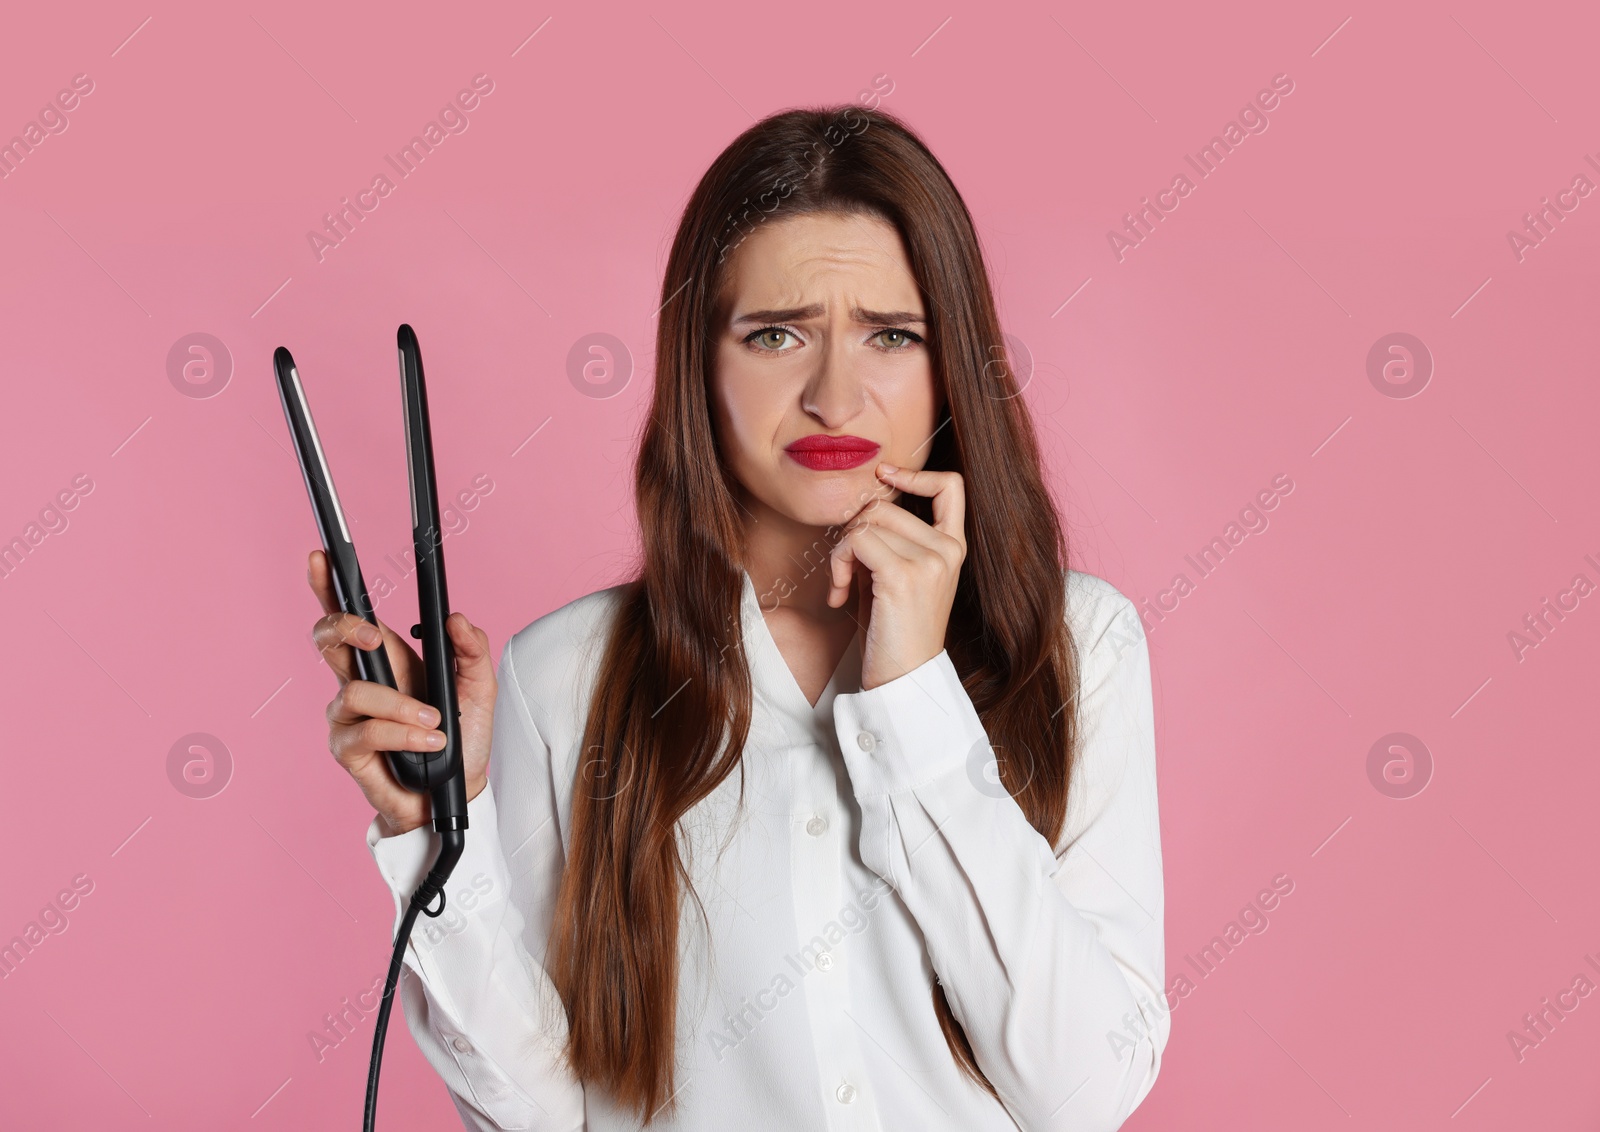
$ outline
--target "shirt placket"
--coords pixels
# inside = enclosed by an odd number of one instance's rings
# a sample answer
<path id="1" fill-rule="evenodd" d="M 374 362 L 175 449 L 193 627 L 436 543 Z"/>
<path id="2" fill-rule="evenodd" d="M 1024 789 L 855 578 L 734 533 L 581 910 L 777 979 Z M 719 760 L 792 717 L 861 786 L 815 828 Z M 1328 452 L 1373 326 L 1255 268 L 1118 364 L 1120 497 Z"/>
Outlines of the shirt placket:
<path id="1" fill-rule="evenodd" d="M 789 824 L 796 937 L 784 960 L 785 971 L 804 991 L 827 1125 L 829 1129 L 879 1132 L 882 1127 L 875 1098 L 866 1078 L 860 1030 L 853 1019 L 860 1015 L 850 993 L 852 959 L 845 944 L 850 936 L 839 916 L 846 903 L 844 866 L 847 855 L 848 814 L 841 812 L 839 783 L 842 761 L 834 750 L 832 733 L 816 730 L 810 748 L 794 761 L 795 789 Z"/>

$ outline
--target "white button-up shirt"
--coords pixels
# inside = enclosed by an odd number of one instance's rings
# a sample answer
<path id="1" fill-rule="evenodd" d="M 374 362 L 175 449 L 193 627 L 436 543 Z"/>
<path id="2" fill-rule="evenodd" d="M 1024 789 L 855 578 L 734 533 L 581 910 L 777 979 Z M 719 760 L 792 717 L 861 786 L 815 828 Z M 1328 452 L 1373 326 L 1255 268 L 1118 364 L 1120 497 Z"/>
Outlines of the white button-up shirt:
<path id="1" fill-rule="evenodd" d="M 1164 985 L 1163 897 L 1150 669 L 1143 629 L 1131 602 L 1103 578 L 1067 573 L 1068 619 L 1080 651 L 1082 748 L 1070 786 L 1066 826 L 1056 846 L 1035 831 L 996 776 L 984 729 L 946 651 L 881 687 L 860 691 L 860 631 L 815 705 L 806 700 L 768 630 L 750 577 L 744 574 L 742 624 L 755 695 L 741 808 L 737 770 L 688 816 L 681 844 L 705 915 L 687 898 L 681 922 L 675 1113 L 661 1113 L 650 1128 L 694 1130 L 1115 1130 L 1153 1087 L 1170 1028 Z M 637 1130 L 639 1119 L 573 1080 L 560 1065 L 567 1022 L 542 961 L 569 834 L 572 792 L 593 681 L 620 586 L 577 599 L 514 634 L 502 651 L 488 786 L 469 804 L 470 829 L 440 918 L 417 917 L 398 993 L 418 1047 L 444 1080 L 467 1129 Z M 374 818 L 366 841 L 396 900 L 396 924 L 438 849 L 431 827 L 384 839 Z M 937 977 L 1000 1101 L 960 1072 L 938 1025 L 929 991 Z"/>

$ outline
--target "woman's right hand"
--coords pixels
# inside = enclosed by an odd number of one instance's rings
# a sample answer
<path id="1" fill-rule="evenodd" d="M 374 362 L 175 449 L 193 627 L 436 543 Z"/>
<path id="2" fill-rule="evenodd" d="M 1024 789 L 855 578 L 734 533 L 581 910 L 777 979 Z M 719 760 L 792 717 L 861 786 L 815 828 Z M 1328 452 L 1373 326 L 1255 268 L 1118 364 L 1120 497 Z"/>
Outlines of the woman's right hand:
<path id="1" fill-rule="evenodd" d="M 379 620 L 380 633 L 361 617 L 340 611 L 325 553 L 318 548 L 310 553 L 308 580 L 326 614 L 313 625 L 313 640 L 340 682 L 340 689 L 327 707 L 330 752 L 355 780 L 379 816 L 386 837 L 407 832 L 431 822 L 431 798 L 402 788 L 389 771 L 383 751 L 438 751 L 445 741 L 436 709 L 417 697 L 427 684 L 422 660 L 407 642 Z M 455 651 L 458 707 L 467 798 L 474 799 L 486 783 L 498 682 L 487 635 L 457 611 L 445 623 Z M 371 650 L 385 646 L 399 690 L 358 678 L 353 648 Z"/>

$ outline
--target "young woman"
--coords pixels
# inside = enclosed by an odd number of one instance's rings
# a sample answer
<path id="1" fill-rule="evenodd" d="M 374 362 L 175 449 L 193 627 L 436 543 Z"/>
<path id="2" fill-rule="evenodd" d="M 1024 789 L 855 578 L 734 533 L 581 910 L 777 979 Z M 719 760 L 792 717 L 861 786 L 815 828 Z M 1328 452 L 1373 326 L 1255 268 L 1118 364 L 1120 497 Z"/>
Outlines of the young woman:
<path id="1" fill-rule="evenodd" d="M 663 280 L 654 395 L 638 449 L 636 489 L 643 558 L 636 579 L 574 600 L 513 635 L 495 666 L 486 634 L 452 613 L 472 824 L 439 921 L 418 921 L 400 991 L 409 1028 L 471 1129 L 1063 1129 L 1114 1130 L 1153 1087 L 1170 1027 L 1164 997 L 1163 897 L 1148 651 L 1134 606 L 1106 580 L 1071 569 L 1024 400 L 1008 368 L 988 277 L 965 202 L 923 142 L 890 113 L 847 107 L 783 112 L 752 126 L 715 159 L 684 211 Z M 378 752 L 438 746 L 437 716 L 420 699 L 421 663 L 401 636 L 337 613 L 322 552 L 311 553 L 310 580 L 326 612 L 313 631 L 342 685 L 329 707 L 330 748 L 376 808 L 367 841 L 401 911 L 435 853 L 426 797 L 399 791 Z M 353 679 L 352 651 L 386 647 L 405 692 Z"/>

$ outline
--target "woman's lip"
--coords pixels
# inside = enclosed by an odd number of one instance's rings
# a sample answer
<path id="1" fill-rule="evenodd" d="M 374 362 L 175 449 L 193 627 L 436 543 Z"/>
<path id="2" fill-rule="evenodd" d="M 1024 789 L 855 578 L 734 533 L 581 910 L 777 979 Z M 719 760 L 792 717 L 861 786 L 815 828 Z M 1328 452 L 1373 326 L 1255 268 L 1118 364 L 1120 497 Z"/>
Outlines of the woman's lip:
<path id="1" fill-rule="evenodd" d="M 817 434 L 796 441 L 786 447 L 786 452 L 798 463 L 813 470 L 842 470 L 856 467 L 866 463 L 876 455 L 881 446 L 863 438 L 851 436 L 834 437 Z"/>
<path id="2" fill-rule="evenodd" d="M 857 436 L 830 436 L 823 434 L 813 434 L 791 443 L 786 450 L 792 452 L 804 450 L 817 451 L 876 451 L 880 446 L 875 442 Z"/>

